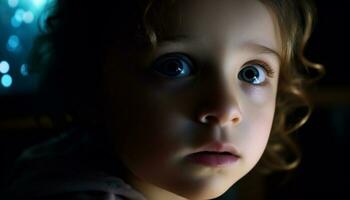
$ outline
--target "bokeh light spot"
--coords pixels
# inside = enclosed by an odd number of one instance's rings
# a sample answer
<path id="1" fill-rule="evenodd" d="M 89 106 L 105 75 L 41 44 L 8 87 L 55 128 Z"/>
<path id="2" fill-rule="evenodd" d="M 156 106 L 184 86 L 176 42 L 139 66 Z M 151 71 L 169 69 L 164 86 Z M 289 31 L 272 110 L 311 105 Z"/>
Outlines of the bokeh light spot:
<path id="1" fill-rule="evenodd" d="M 7 47 L 9 51 L 14 51 L 18 48 L 20 44 L 20 40 L 19 40 L 18 36 L 14 35 L 11 35 L 8 40 Z"/>
<path id="2" fill-rule="evenodd" d="M 33 22 L 34 18 L 34 16 L 32 12 L 30 11 L 26 11 L 28 12 L 24 12 L 23 15 L 23 21 L 28 24 L 32 22 Z"/>
<path id="3" fill-rule="evenodd" d="M 6 74 L 2 76 L 1 80 L 1 84 L 5 87 L 10 87 L 12 84 L 12 77 L 10 75 Z"/>
<path id="4" fill-rule="evenodd" d="M 40 8 L 46 4 L 46 0 L 34 0 L 32 1 L 34 5 L 38 8 Z"/>
<path id="5" fill-rule="evenodd" d="M 14 8 L 18 5 L 18 0 L 8 0 L 8 3 L 9 7 Z"/>
<path id="6" fill-rule="evenodd" d="M 19 21 L 14 17 L 12 17 L 11 20 L 11 24 L 14 28 L 18 28 L 22 23 L 22 21 L 23 20 Z"/>
<path id="7" fill-rule="evenodd" d="M 17 21 L 22 22 L 23 18 L 23 14 L 26 12 L 22 9 L 17 9 L 14 16 Z"/>
<path id="8" fill-rule="evenodd" d="M 10 66 L 8 62 L 6 61 L 1 61 L 0 64 L 0 73 L 3 73 L 4 74 L 8 72 L 10 68 Z"/>
<path id="9" fill-rule="evenodd" d="M 21 71 L 22 76 L 28 76 L 29 75 L 28 66 L 27 64 L 22 64 L 20 68 L 20 73 Z"/>

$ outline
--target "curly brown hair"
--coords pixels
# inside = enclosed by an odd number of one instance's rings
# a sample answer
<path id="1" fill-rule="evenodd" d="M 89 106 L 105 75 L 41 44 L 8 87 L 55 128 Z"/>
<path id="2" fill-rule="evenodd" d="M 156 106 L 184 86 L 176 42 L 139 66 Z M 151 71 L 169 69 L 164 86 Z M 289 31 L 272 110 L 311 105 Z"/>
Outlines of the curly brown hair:
<path id="1" fill-rule="evenodd" d="M 292 139 L 290 133 L 294 132 L 306 123 L 310 116 L 312 111 L 312 106 L 307 95 L 308 86 L 324 74 L 324 69 L 322 65 L 310 62 L 304 55 L 304 51 L 313 29 L 315 25 L 316 11 L 314 3 L 308 0 L 263 0 L 261 1 L 274 11 L 281 31 L 282 43 L 283 43 L 281 71 L 280 76 L 277 95 L 276 111 L 270 139 L 263 157 L 262 161 L 269 169 L 283 170 L 287 170 L 295 168 L 300 163 L 301 153 L 299 149 Z"/>
<path id="2" fill-rule="evenodd" d="M 38 69 L 44 74 L 43 85 L 42 89 L 44 96 L 52 96 L 56 103 L 55 116 L 63 116 L 68 113 L 81 123 L 90 124 L 99 114 L 102 86 L 102 64 L 108 50 L 116 46 L 125 52 L 132 52 L 136 50 L 144 50 L 156 47 L 168 30 L 165 25 L 172 15 L 171 8 L 178 0 L 161 1 L 157 0 L 146 0 L 128 1 L 112 6 L 81 1 L 59 0 L 49 11 L 51 13 L 45 21 L 43 34 L 38 38 L 32 54 L 32 64 L 33 70 Z M 301 154 L 290 133 L 294 132 L 306 122 L 310 116 L 312 107 L 306 95 L 308 86 L 316 77 L 320 77 L 324 72 L 323 66 L 307 61 L 304 55 L 304 50 L 315 24 L 316 9 L 312 0 L 260 0 L 272 12 L 280 30 L 282 42 L 282 58 L 277 97 L 276 110 L 270 139 L 261 161 L 264 170 L 287 170 L 295 168 L 300 161 Z M 111 24 L 119 26 L 110 29 Z M 125 16 L 128 16 L 127 23 L 125 23 Z M 317 76 L 309 76 L 316 72 Z M 58 111 L 62 115 L 57 115 Z"/>

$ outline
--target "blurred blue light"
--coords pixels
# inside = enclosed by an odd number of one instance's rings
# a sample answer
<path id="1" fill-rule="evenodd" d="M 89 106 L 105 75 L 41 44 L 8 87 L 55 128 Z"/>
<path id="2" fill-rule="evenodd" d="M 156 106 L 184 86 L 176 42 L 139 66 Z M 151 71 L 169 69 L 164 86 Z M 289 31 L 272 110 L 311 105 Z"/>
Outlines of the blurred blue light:
<path id="1" fill-rule="evenodd" d="M 40 8 L 44 6 L 46 4 L 46 0 L 33 0 L 33 4 L 38 8 Z"/>
<path id="2" fill-rule="evenodd" d="M 8 0 L 8 3 L 9 7 L 14 8 L 18 5 L 18 0 Z"/>
<path id="3" fill-rule="evenodd" d="M 20 73 L 21 71 L 22 76 L 28 76 L 29 74 L 28 69 L 28 65 L 26 64 L 22 64 L 20 68 Z"/>
<path id="4" fill-rule="evenodd" d="M 18 28 L 22 23 L 22 21 L 18 21 L 15 17 L 12 17 L 11 20 L 11 24 L 14 28 Z"/>
<path id="5" fill-rule="evenodd" d="M 29 24 L 30 23 L 34 20 L 34 14 L 30 11 L 26 11 L 28 12 L 24 12 L 23 15 L 22 19 L 25 23 Z"/>
<path id="6" fill-rule="evenodd" d="M 11 35 L 8 40 L 7 47 L 8 50 L 10 51 L 14 51 L 19 47 L 20 43 L 20 42 L 19 38 L 15 35 Z"/>
<path id="7" fill-rule="evenodd" d="M 26 12 L 22 9 L 17 9 L 14 16 L 17 21 L 22 22 L 23 18 L 23 14 Z"/>
<path id="8" fill-rule="evenodd" d="M 6 74 L 2 76 L 1 80 L 1 84 L 5 87 L 10 87 L 12 84 L 12 77 L 10 75 Z"/>
<path id="9" fill-rule="evenodd" d="M 0 64 L 0 73 L 3 73 L 4 74 L 8 72 L 10 68 L 10 66 L 8 62 L 6 61 L 1 61 Z"/>

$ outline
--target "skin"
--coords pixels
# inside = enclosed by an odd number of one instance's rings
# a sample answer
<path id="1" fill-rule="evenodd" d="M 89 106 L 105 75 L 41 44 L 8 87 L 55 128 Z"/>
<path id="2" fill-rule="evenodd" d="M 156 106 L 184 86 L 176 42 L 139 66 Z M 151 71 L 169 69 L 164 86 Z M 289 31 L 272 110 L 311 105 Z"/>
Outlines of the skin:
<path id="1" fill-rule="evenodd" d="M 106 93 L 110 101 L 106 105 L 115 145 L 115 152 L 130 171 L 126 178 L 128 182 L 148 199 L 210 199 L 221 195 L 254 167 L 262 155 L 268 140 L 274 115 L 280 62 L 278 56 L 270 51 L 280 52 L 280 39 L 272 13 L 261 2 L 253 0 L 223 0 L 219 1 L 205 0 L 189 0 L 176 5 L 176 10 L 181 11 L 182 23 L 172 30 L 168 41 L 162 41 L 155 50 L 149 53 L 147 59 L 140 59 L 135 55 L 111 55 L 106 65 Z M 233 164 L 217 167 L 210 167 L 189 162 L 184 158 L 212 141 L 231 144 L 239 151 L 240 159 Z M 160 56 L 172 52 L 179 52 L 189 54 L 198 71 L 192 75 L 174 79 L 155 71 L 153 64 Z M 239 79 L 238 75 L 243 68 L 256 61 L 267 63 L 274 72 L 271 77 L 266 74 L 266 80 L 257 86 Z M 172 23 L 169 28 L 175 27 Z"/>

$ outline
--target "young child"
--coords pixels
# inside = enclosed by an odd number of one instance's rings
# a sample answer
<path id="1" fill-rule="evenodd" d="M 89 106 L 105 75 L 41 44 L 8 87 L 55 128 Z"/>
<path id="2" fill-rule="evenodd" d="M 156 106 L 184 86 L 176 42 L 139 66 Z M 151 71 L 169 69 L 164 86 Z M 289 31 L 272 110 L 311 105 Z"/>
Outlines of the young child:
<path id="1" fill-rule="evenodd" d="M 111 2 L 96 2 L 59 0 L 52 9 L 46 24 L 46 33 L 39 37 L 33 52 L 33 67 L 37 67 L 45 76 L 43 91 L 49 101 L 55 102 L 55 116 L 72 116 L 76 126 L 58 137 L 25 151 L 18 161 L 14 180 L 9 191 L 11 197 L 22 199 L 138 199 L 163 200 L 190 199 L 210 199 L 219 197 L 244 176 L 261 160 L 265 169 L 289 170 L 295 167 L 299 161 L 298 152 L 288 135 L 301 126 L 310 115 L 310 110 L 301 118 L 289 120 L 296 108 L 309 106 L 303 87 L 308 78 L 304 73 L 311 69 L 322 71 L 321 67 L 306 60 L 303 51 L 313 26 L 314 10 L 312 2 L 304 0 L 167 0 L 139 0 Z M 292 152 L 296 157 L 291 162 L 285 152 Z"/>

